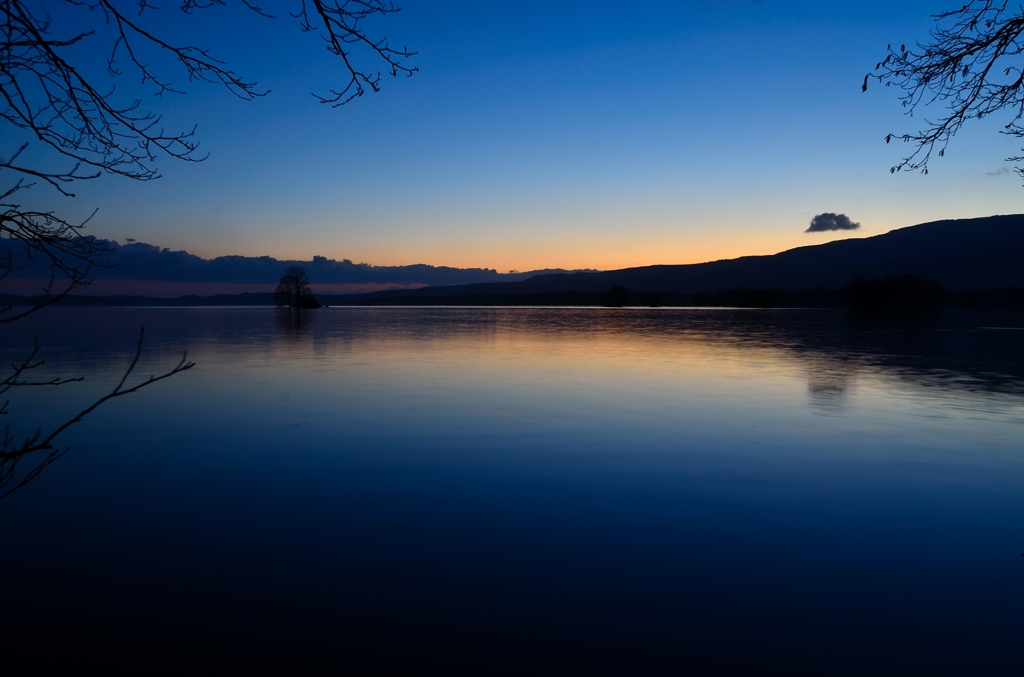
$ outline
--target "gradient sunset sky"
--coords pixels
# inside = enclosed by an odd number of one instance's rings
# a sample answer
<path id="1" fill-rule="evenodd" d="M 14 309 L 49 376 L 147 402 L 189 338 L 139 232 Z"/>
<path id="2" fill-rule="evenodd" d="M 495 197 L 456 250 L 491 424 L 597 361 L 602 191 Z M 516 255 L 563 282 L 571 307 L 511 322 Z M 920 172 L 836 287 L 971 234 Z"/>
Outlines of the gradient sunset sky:
<path id="1" fill-rule="evenodd" d="M 850 233 L 804 234 L 810 219 L 820 212 L 842 212 L 864 225 L 858 237 L 931 220 L 1020 212 L 1024 191 L 1003 158 L 1019 152 L 1012 139 L 997 133 L 1005 119 L 967 125 L 929 175 L 888 173 L 910 147 L 882 141 L 887 132 L 916 132 L 923 117 L 906 118 L 893 88 L 860 89 L 862 78 L 884 56 L 887 44 L 927 39 L 932 13 L 957 6 L 959 1 L 849 2 L 714 0 L 634 4 L 603 2 L 498 2 L 401 0 L 402 12 L 366 23 L 367 32 L 417 51 L 414 77 L 383 78 L 383 90 L 334 110 L 309 96 L 341 83 L 342 73 L 317 36 L 301 33 L 286 4 L 265 7 L 282 17 L 270 22 L 231 4 L 183 17 L 172 3 L 160 10 L 160 22 L 272 91 L 267 97 L 246 103 L 205 82 L 188 85 L 187 94 L 143 101 L 174 130 L 195 124 L 208 159 L 200 165 L 161 159 L 162 179 L 145 184 L 111 176 L 80 184 L 75 200 L 35 195 L 66 215 L 82 215 L 99 208 L 87 232 L 124 242 L 127 237 L 208 257 L 233 254 L 309 259 L 314 255 L 386 265 L 418 263 L 525 270 L 549 267 L 608 269 L 659 263 L 688 263 L 764 253 L 845 237 Z M 80 53 L 101 57 L 110 44 L 97 40 Z M 118 83 L 127 97 L 137 86 Z"/>

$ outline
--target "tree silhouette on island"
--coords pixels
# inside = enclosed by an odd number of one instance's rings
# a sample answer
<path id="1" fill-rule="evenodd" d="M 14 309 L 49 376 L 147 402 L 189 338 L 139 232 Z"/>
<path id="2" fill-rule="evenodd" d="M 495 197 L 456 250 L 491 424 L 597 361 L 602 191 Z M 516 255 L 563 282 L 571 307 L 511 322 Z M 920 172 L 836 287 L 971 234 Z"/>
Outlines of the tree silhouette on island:
<path id="1" fill-rule="evenodd" d="M 310 288 L 311 281 L 303 267 L 293 266 L 288 268 L 280 279 L 274 293 L 274 301 L 276 306 L 300 309 L 308 309 L 321 307 L 315 298 Z"/>

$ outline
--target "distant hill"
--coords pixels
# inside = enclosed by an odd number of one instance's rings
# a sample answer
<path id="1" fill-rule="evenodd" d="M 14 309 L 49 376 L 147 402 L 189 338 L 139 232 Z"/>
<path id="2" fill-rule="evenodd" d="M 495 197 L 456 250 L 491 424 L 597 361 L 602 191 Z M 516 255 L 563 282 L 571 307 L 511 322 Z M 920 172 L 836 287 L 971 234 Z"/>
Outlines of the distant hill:
<path id="1" fill-rule="evenodd" d="M 841 289 L 854 279 L 871 279 L 910 274 L 933 280 L 950 292 L 1024 286 L 1024 214 L 970 219 L 939 221 L 903 228 L 881 235 L 798 248 L 767 256 L 752 256 L 691 265 L 657 265 L 610 271 L 535 275 L 523 281 L 434 287 L 353 295 L 349 302 L 365 303 L 475 295 L 487 296 L 580 293 L 602 293 L 617 285 L 635 293 L 712 294 L 731 289 L 773 289 L 794 292 L 817 289 Z"/>

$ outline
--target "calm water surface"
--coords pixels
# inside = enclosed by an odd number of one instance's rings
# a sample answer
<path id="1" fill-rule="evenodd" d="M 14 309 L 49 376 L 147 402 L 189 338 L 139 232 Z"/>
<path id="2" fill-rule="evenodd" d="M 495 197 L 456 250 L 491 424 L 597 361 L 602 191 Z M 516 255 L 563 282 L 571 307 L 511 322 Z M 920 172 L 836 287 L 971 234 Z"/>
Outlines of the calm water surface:
<path id="1" fill-rule="evenodd" d="M 639 309 L 471 309 L 331 308 L 296 317 L 273 309 L 51 309 L 0 330 L 0 357 L 11 363 L 39 336 L 50 375 L 86 375 L 86 381 L 49 391 L 13 392 L 8 423 L 20 436 L 64 418 L 115 384 L 130 356 L 140 324 L 148 328 L 142 373 L 164 371 L 187 348 L 197 368 L 98 410 L 64 438 L 73 449 L 35 481 L 0 504 L 1 564 L 13 585 L 4 604 L 9 615 L 55 626 L 229 650 L 268 652 L 384 669 L 493 667 L 739 669 L 875 674 L 1013 674 L 1021 665 L 1024 627 L 1024 332 L 980 327 L 1022 327 L 1020 316 L 954 316 L 899 323 L 850 318 L 844 312 Z"/>

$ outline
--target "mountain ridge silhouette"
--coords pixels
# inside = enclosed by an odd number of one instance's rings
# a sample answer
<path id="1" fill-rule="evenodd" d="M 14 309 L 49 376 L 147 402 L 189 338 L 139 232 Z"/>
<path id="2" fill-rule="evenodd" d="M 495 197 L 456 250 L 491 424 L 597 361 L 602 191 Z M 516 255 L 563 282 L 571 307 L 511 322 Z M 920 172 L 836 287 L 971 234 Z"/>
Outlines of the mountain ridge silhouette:
<path id="1" fill-rule="evenodd" d="M 619 285 L 633 292 L 655 292 L 684 294 L 711 293 L 737 288 L 790 290 L 839 289 L 856 279 L 873 279 L 912 274 L 935 281 L 951 292 L 1024 286 L 1024 214 L 937 221 L 905 227 L 872 237 L 847 239 L 795 248 L 772 255 L 751 256 L 694 264 L 644 266 L 610 271 L 542 274 L 520 281 L 425 287 L 413 290 L 393 290 L 351 295 L 353 300 L 438 297 L 466 295 L 524 295 L 562 292 L 599 293 Z"/>

